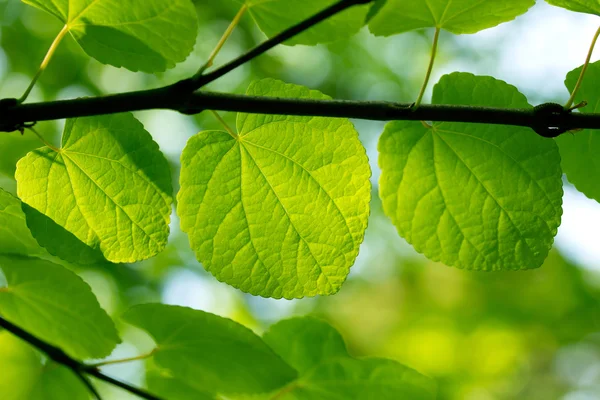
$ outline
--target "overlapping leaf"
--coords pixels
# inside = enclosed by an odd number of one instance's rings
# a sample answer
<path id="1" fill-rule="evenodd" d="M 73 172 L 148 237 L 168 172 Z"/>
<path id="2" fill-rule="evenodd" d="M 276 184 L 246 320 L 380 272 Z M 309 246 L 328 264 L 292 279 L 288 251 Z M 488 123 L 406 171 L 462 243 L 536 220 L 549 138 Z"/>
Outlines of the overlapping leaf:
<path id="1" fill-rule="evenodd" d="M 133 71 L 158 72 L 171 68 L 177 63 L 182 61 L 189 55 L 195 44 L 198 26 L 196 11 L 191 0 L 146 0 L 142 1 L 104 0 L 22 0 L 26 3 L 51 13 L 65 23 L 66 28 L 87 54 L 103 63 L 126 68 Z"/>
<path id="2" fill-rule="evenodd" d="M 338 0 L 234 0 L 249 7 L 249 11 L 259 27 L 267 36 L 271 37 L 305 20 L 332 5 L 338 2 Z M 357 33 L 365 24 L 365 20 L 368 10 L 368 6 L 355 6 L 335 16 L 324 21 L 312 28 L 286 42 L 287 45 L 301 44 L 306 45 L 315 45 L 321 43 L 328 43 L 347 38 Z"/>
<path id="3" fill-rule="evenodd" d="M 462 34 L 475 33 L 511 20 L 524 13 L 535 4 L 535 0 L 413 0 L 409 1 L 403 0 L 386 0 L 384 4 L 376 4 L 375 7 L 380 7 L 376 15 L 372 17 L 369 23 L 369 27 L 372 33 L 379 36 L 388 36 L 422 28 L 441 28 L 456 34 Z"/>
<path id="4" fill-rule="evenodd" d="M 285 400 L 337 400 L 341 399 L 352 400 L 395 400 L 399 399 L 422 400 L 434 400 L 436 396 L 436 386 L 433 380 L 422 375 L 417 372 L 394 361 L 382 359 L 363 359 L 341 358 L 343 359 L 332 360 L 319 365 L 308 372 L 298 380 L 282 390 L 270 399 Z"/>
<path id="5" fill-rule="evenodd" d="M 0 189 L 0 255 L 14 254 L 28 256 L 44 256 L 48 253 L 41 247 L 38 244 L 32 236 L 26 224 L 25 216 L 21 208 L 21 202 L 12 195 Z"/>
<path id="6" fill-rule="evenodd" d="M 305 317 L 307 318 L 296 318 L 282 321 L 272 326 L 263 336 L 263 340 L 290 365 L 302 373 L 331 358 L 349 357 L 344 341 L 339 332 L 328 324 L 317 319 Z"/>
<path id="7" fill-rule="evenodd" d="M 443 122 L 426 129 L 420 122 L 394 122 L 387 126 L 379 145 L 382 171 L 380 190 L 385 212 L 392 220 L 401 235 L 419 251 L 431 259 L 456 267 L 475 270 L 513 270 L 539 267 L 548 254 L 561 219 L 562 190 L 560 158 L 556 144 L 553 140 L 542 138 L 527 128 Z M 512 86 L 489 77 L 477 77 L 470 74 L 455 73 L 444 77 L 434 89 L 434 103 L 515 108 L 530 108 L 525 98 Z"/>
<path id="8" fill-rule="evenodd" d="M 113 322 L 99 304 L 88 285 L 74 273 L 56 264 L 38 259 L 13 256 L 0 256 L 0 268 L 4 274 L 8 284 L 6 288 L 0 288 L 0 313 L 3 317 L 36 336 L 62 349 L 70 355 L 80 359 L 102 358 L 110 354 L 114 348 L 120 341 Z"/>
<path id="9" fill-rule="evenodd" d="M 248 394 L 268 392 L 286 384 L 296 378 L 296 371 L 289 366 L 268 347 L 261 339 L 248 329 L 230 320 L 200 311 L 179 307 L 156 304 L 148 304 L 134 307 L 128 311 L 124 317 L 126 321 L 148 332 L 154 339 L 157 345 L 157 349 L 154 354 L 154 359 L 158 366 L 166 369 L 185 384 L 197 389 L 226 395 L 243 393 Z"/>
<path id="10" fill-rule="evenodd" d="M 304 117 L 264 116 L 240 114 L 238 118 L 238 135 L 218 131 L 201 133 L 191 139 L 183 153 L 178 208 L 182 229 L 189 234 L 191 245 L 204 267 L 222 281 L 255 295 L 287 298 L 333 294 L 339 290 L 356 258 L 367 224 L 370 196 L 370 170 L 365 151 L 352 124 L 348 120 Z M 248 95 L 326 99 L 325 95 L 302 87 L 268 79 L 253 84 L 248 91 Z"/>
<path id="11" fill-rule="evenodd" d="M 549 4 L 567 9 L 572 11 L 591 14 L 600 15 L 600 2 L 597 0 L 546 0 Z"/>
<path id="12" fill-rule="evenodd" d="M 574 184 L 577 189 L 589 197 L 600 202 L 600 161 L 597 156 L 600 149 L 600 138 L 597 130 L 586 130 L 572 134 L 565 134 L 558 137 L 557 141 L 562 159 L 562 167 L 569 181 Z M 600 112 L 600 62 L 590 64 L 581 86 L 576 95 L 576 102 L 587 101 L 589 105 L 579 110 L 584 113 L 595 113 Z M 567 76 L 565 83 L 570 92 L 574 90 L 582 69 L 581 67 L 570 72 Z"/>
<path id="13" fill-rule="evenodd" d="M 89 393 L 81 381 L 68 369 L 49 361 L 43 362 L 42 357 L 28 345 L 5 331 L 0 333 L 0 392 L 2 400 L 89 400 Z"/>
<path id="14" fill-rule="evenodd" d="M 80 249 L 66 246 L 63 238 L 73 235 L 80 241 L 101 252 L 111 262 L 133 262 L 151 257 L 162 251 L 168 240 L 171 208 L 171 180 L 168 163 L 149 134 L 130 113 L 109 116 L 81 118 L 67 121 L 60 151 L 44 148 L 31 152 L 18 163 L 16 176 L 18 184 L 18 195 L 27 205 L 48 217 L 51 221 L 41 217 L 25 207 L 29 226 L 35 238 L 53 254 L 65 259 L 77 257 Z"/>

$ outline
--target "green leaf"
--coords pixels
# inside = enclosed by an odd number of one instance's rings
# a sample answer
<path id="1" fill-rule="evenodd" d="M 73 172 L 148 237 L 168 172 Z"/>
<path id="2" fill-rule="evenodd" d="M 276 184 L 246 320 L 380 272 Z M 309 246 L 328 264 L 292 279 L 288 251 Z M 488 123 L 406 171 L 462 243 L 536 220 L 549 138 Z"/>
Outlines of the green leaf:
<path id="1" fill-rule="evenodd" d="M 43 362 L 42 357 L 28 345 L 7 332 L 0 332 L 0 382 L 0 391 L 3 400 L 89 400 L 89 393 L 81 381 L 68 369 L 50 361 Z"/>
<path id="2" fill-rule="evenodd" d="M 600 15 L 600 2 L 597 0 L 546 0 L 549 4 L 567 9 L 572 11 L 591 14 Z"/>
<path id="3" fill-rule="evenodd" d="M 168 163 L 149 134 L 131 114 L 121 114 L 68 120 L 63 135 L 63 146 L 58 153 L 49 148 L 37 149 L 18 162 L 16 175 L 18 186 L 18 194 L 22 201 L 46 216 L 87 245 L 102 252 L 110 262 L 133 262 L 149 258 L 161 252 L 167 243 L 171 210 L 171 179 Z M 77 248 L 69 250 L 62 238 L 69 235 L 65 233 L 54 235 L 60 228 L 52 226 L 49 234 L 47 220 L 32 213 L 24 207 L 33 236 L 53 254 L 66 259 L 77 257 Z"/>
<path id="4" fill-rule="evenodd" d="M 195 388 L 178 379 L 160 371 L 155 370 L 147 373 L 146 376 L 146 381 L 150 392 L 155 395 L 170 400 L 216 400 L 215 396 Z"/>
<path id="5" fill-rule="evenodd" d="M 580 191 L 590 198 L 600 202 L 600 187 L 598 183 L 600 179 L 600 162 L 597 155 L 600 150 L 600 143 L 597 130 L 586 130 L 572 134 L 564 134 L 556 138 L 562 159 L 562 167 L 569 181 Z M 575 102 L 587 101 L 589 105 L 578 110 L 583 113 L 595 113 L 600 112 L 600 62 L 590 64 L 581 86 L 576 95 Z M 571 93 L 574 89 L 581 73 L 582 67 L 568 73 L 565 84 Z"/>
<path id="6" fill-rule="evenodd" d="M 254 295 L 289 298 L 333 294 L 339 290 L 356 258 L 367 225 L 370 197 L 370 169 L 364 149 L 353 126 L 348 120 L 305 117 L 272 116 L 240 114 L 238 118 L 238 135 L 217 131 L 203 132 L 190 139 L 182 155 L 181 190 L 178 196 L 178 212 L 183 230 L 188 233 L 192 247 L 205 268 L 222 281 Z M 329 97 L 303 87 L 268 79 L 251 84 L 247 95 L 325 99 Z"/>
<path id="7" fill-rule="evenodd" d="M 166 369 L 174 376 L 188 385 L 201 390 L 227 395 L 243 393 L 247 394 L 268 392 L 284 385 L 296 378 L 296 372 L 276 355 L 260 338 L 247 328 L 230 320 L 207 313 L 186 308 L 156 304 L 134 306 L 123 316 L 126 321 L 148 332 L 154 339 L 157 345 L 157 349 L 154 354 L 154 360 L 159 367 Z"/>
<path id="8" fill-rule="evenodd" d="M 0 289 L 0 313 L 3 317 L 34 335 L 62 349 L 71 356 L 80 359 L 102 358 L 108 356 L 120 341 L 113 322 L 101 307 L 88 285 L 78 276 L 65 268 L 44 260 L 14 256 L 0 256 L 0 267 L 6 278 L 8 286 Z"/>
<path id="9" fill-rule="evenodd" d="M 475 33 L 511 20 L 524 13 L 535 4 L 535 0 L 413 0 L 409 1 L 403 0 L 388 0 L 376 15 L 370 20 L 369 27 L 372 33 L 378 36 L 389 36 L 421 28 L 440 28 L 456 34 L 468 34 Z"/>
<path id="10" fill-rule="evenodd" d="M 197 13 L 191 0 L 147 0 L 141 1 L 99 0 L 22 0 L 23 2 L 49 12 L 65 23 L 66 28 L 87 54 L 103 63 L 126 68 L 133 71 L 162 72 L 187 58 L 194 46 L 198 29 Z"/>
<path id="11" fill-rule="evenodd" d="M 459 268 L 490 271 L 538 268 L 547 256 L 560 223 L 562 212 L 562 188 L 560 158 L 556 144 L 553 140 L 543 138 L 526 128 L 458 123 L 436 122 L 432 128 L 426 128 L 419 122 L 393 122 L 387 126 L 379 144 L 381 173 L 380 192 L 386 214 L 390 217 L 401 235 L 419 251 L 429 258 Z M 433 103 L 514 108 L 531 108 L 525 98 L 515 87 L 489 77 L 479 77 L 463 73 L 453 73 L 442 78 L 434 90 Z"/>
<path id="12" fill-rule="evenodd" d="M 4 255 L 11 254 L 30 256 L 47 256 L 46 251 L 41 247 L 38 244 L 32 236 L 26 224 L 25 216 L 21 208 L 21 202 L 12 195 L 0 189 L 0 254 Z"/>
<path id="13" fill-rule="evenodd" d="M 359 360 L 348 358 L 328 361 L 316 367 L 303 376 L 297 381 L 289 385 L 278 393 L 268 399 L 273 400 L 338 400 L 342 399 L 349 400 L 395 400 L 399 399 L 422 400 L 432 400 L 436 398 L 436 386 L 434 381 L 392 360 L 378 359 L 365 359 Z"/>
<path id="14" fill-rule="evenodd" d="M 325 322 L 314 318 L 306 317 L 281 321 L 271 327 L 263 336 L 263 340 L 286 362 L 297 370 L 302 373 L 328 359 L 339 357 L 349 357 L 343 338 L 338 331 Z"/>
<path id="15" fill-rule="evenodd" d="M 272 37 L 328 8 L 339 1 L 337 0 L 234 0 L 249 7 L 249 12 L 259 27 L 268 37 Z M 364 26 L 369 6 L 355 6 L 337 15 L 322 22 L 301 34 L 285 42 L 286 45 L 315 45 L 321 43 L 329 43 L 351 37 L 355 34 Z"/>

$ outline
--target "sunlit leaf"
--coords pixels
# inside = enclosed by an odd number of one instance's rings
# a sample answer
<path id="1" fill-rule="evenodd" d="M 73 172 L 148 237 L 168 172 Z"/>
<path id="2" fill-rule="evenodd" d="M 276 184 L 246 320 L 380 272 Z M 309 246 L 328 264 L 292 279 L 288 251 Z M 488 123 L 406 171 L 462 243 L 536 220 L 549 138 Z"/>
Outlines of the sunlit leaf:
<path id="1" fill-rule="evenodd" d="M 264 393 L 280 387 L 296 378 L 296 372 L 271 350 L 260 338 L 247 328 L 230 320 L 211 314 L 187 308 L 155 304 L 147 304 L 133 307 L 123 316 L 126 321 L 148 332 L 154 339 L 157 345 L 157 349 L 154 354 L 154 360 L 159 367 L 167 369 L 175 377 L 193 388 L 200 390 L 223 394 L 251 393 Z"/>
<path id="2" fill-rule="evenodd" d="M 403 0 L 388 0 L 382 5 L 376 3 L 375 7 L 381 6 L 376 15 L 370 20 L 369 27 L 372 33 L 379 36 L 388 36 L 422 28 L 441 28 L 456 34 L 463 34 L 474 33 L 514 19 L 518 16 L 525 13 L 529 8 L 535 4 L 535 0 L 415 0 L 408 1 Z"/>
<path id="3" fill-rule="evenodd" d="M 247 5 L 250 13 L 260 28 L 267 36 L 272 37 L 322 11 L 328 7 L 338 2 L 338 0 L 235 0 L 236 2 Z M 284 44 L 291 45 L 301 44 L 306 45 L 315 45 L 321 43 L 328 43 L 347 38 L 355 34 L 365 25 L 365 21 L 369 6 L 355 6 L 337 15 L 322 22 L 301 34 L 289 40 Z"/>
<path id="4" fill-rule="evenodd" d="M 28 345 L 5 331 L 0 333 L 0 382 L 0 391 L 2 400 L 89 400 L 89 393 L 84 385 L 71 371 L 64 367 L 47 360 L 43 361 L 42 357 Z"/>
<path id="5" fill-rule="evenodd" d="M 263 340 L 280 356 L 290 365 L 302 373 L 324 361 L 332 358 L 349 356 L 344 341 L 339 332 L 325 322 L 314 318 L 304 317 L 306 318 L 297 318 L 281 321 L 271 327 L 263 336 Z"/>
<path id="6" fill-rule="evenodd" d="M 28 205 L 46 216 L 87 245 L 102 252 L 110 262 L 132 262 L 152 257 L 162 251 L 167 242 L 171 209 L 171 180 L 168 163 L 149 134 L 130 113 L 68 120 L 63 135 L 63 146 L 58 153 L 49 148 L 35 150 L 19 161 L 17 168 L 18 195 Z M 48 225 L 53 225 L 25 209 L 33 236 L 53 254 L 66 259 L 77 256 L 79 248 L 69 249 L 62 238 L 68 236 L 64 231 L 61 235 L 48 234 Z M 51 232 L 57 232 L 58 228 L 51 226 Z"/>
<path id="7" fill-rule="evenodd" d="M 547 256 L 561 220 L 562 189 L 560 157 L 554 140 L 542 138 L 527 128 L 474 124 L 437 122 L 429 129 L 419 122 L 392 122 L 387 127 L 379 143 L 381 172 L 380 190 L 385 212 L 392 220 L 402 237 L 430 259 L 461 268 L 475 270 L 514 270 L 538 268 Z M 443 77 L 434 90 L 433 104 L 454 104 L 514 108 L 529 108 L 527 101 L 514 87 L 489 77 L 477 77 L 470 74 L 454 73 Z"/>
<path id="8" fill-rule="evenodd" d="M 352 124 L 348 120 L 304 117 L 293 117 L 238 114 L 238 134 L 216 131 L 199 133 L 189 141 L 183 153 L 178 208 L 182 229 L 188 233 L 192 247 L 205 268 L 222 281 L 255 295 L 287 298 L 333 294 L 339 290 L 356 258 L 367 224 L 370 196 L 370 170 L 365 151 Z M 248 95 L 326 99 L 325 95 L 302 87 L 268 79 L 253 84 L 248 91 Z"/>
<path id="9" fill-rule="evenodd" d="M 600 202 L 600 161 L 597 156 L 600 149 L 600 143 L 597 130 L 585 130 L 574 134 L 566 133 L 556 139 L 559 146 L 563 169 L 569 181 L 574 184 L 576 188 L 587 196 Z M 580 112 L 587 113 L 595 113 L 600 112 L 600 61 L 590 65 L 580 88 L 576 96 L 575 102 L 587 101 L 589 105 L 581 109 Z M 582 70 L 581 66 L 568 74 L 565 83 L 571 93 L 574 89 Z"/>
<path id="10" fill-rule="evenodd" d="M 198 27 L 196 11 L 191 0 L 146 0 L 142 1 L 120 0 L 21 0 L 26 3 L 51 13 L 60 19 L 74 38 L 90 56 L 103 63 L 126 68 L 133 71 L 158 72 L 174 67 L 176 63 L 183 61 L 190 53 L 195 43 Z"/>
<path id="11" fill-rule="evenodd" d="M 600 15 L 600 2 L 597 0 L 546 0 L 549 4 L 564 8 L 572 11 L 591 14 Z"/>
<path id="12" fill-rule="evenodd" d="M 0 288 L 0 313 L 3 317 L 34 335 L 62 349 L 70 355 L 80 359 L 102 358 L 109 355 L 120 340 L 112 320 L 100 306 L 89 286 L 74 273 L 61 266 L 39 259 L 14 256 L 0 256 L 0 267 L 7 280 L 7 287 Z"/>

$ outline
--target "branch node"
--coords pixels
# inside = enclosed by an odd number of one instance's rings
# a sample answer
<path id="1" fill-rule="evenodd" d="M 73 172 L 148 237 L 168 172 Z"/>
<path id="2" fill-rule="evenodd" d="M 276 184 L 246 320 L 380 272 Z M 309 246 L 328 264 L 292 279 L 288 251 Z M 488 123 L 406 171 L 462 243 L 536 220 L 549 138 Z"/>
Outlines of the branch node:
<path id="1" fill-rule="evenodd" d="M 534 107 L 534 121 L 531 127 L 538 135 L 547 138 L 554 138 L 566 133 L 569 129 L 565 127 L 565 119 L 570 116 L 572 110 L 566 108 L 562 105 L 555 103 L 545 103 Z"/>

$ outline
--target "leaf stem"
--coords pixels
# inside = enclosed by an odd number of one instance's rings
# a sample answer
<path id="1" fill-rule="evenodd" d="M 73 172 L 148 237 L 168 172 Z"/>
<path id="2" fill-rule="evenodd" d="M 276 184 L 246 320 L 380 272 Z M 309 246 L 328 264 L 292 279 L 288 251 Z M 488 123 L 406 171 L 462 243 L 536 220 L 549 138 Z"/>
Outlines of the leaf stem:
<path id="1" fill-rule="evenodd" d="M 430 60 L 428 68 L 424 82 L 418 98 L 414 105 L 414 109 L 418 108 L 421 104 L 427 88 L 430 80 L 435 62 L 439 42 L 439 38 L 441 30 L 438 26 L 435 31 L 432 48 Z"/>
<path id="2" fill-rule="evenodd" d="M 19 104 L 23 103 L 27 98 L 31 92 L 37 81 L 49 64 L 52 58 L 60 43 L 68 32 L 69 30 L 68 25 L 65 25 L 58 34 L 52 43 L 36 74 L 32 80 L 29 86 L 26 90 L 24 94 L 18 100 Z"/>
<path id="3" fill-rule="evenodd" d="M 44 145 L 56 152 L 60 154 L 61 150 L 49 143 L 41 134 L 37 132 L 37 130 L 32 127 L 28 127 L 28 129 L 32 131 L 40 140 Z"/>
<path id="4" fill-rule="evenodd" d="M 211 110 L 211 111 L 215 117 L 221 124 L 232 137 L 237 140 L 239 137 L 220 115 L 219 113 L 213 110 Z"/>
<path id="5" fill-rule="evenodd" d="M 109 365 L 120 364 L 125 363 L 142 360 L 149 358 L 154 355 L 158 348 L 154 348 L 151 352 L 137 356 L 128 358 L 114 360 L 110 360 L 97 363 L 93 364 L 88 364 L 88 367 L 93 368 L 100 368 Z"/>
<path id="6" fill-rule="evenodd" d="M 590 47 L 587 57 L 576 85 L 566 105 L 565 104 L 565 109 L 571 109 L 575 100 L 576 96 L 582 85 L 583 81 L 591 60 L 596 44 L 600 35 L 600 26 L 595 34 Z"/>
<path id="7" fill-rule="evenodd" d="M 206 70 L 210 68 L 213 64 L 215 59 L 233 32 L 240 22 L 242 18 L 248 9 L 247 4 L 244 4 L 234 18 L 221 38 L 217 45 L 212 52 L 207 61 L 200 69 L 195 75 L 193 79 L 197 79 L 203 75 Z"/>

